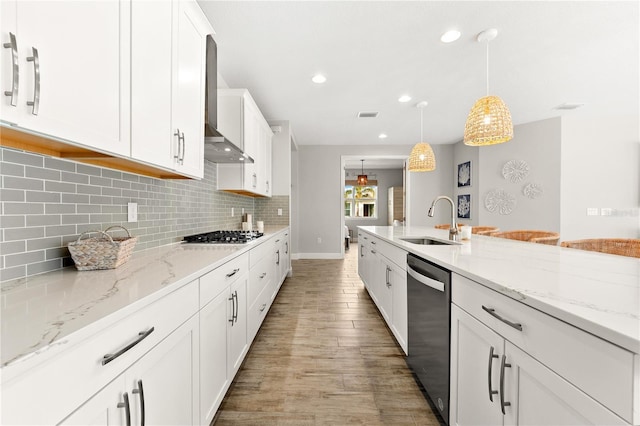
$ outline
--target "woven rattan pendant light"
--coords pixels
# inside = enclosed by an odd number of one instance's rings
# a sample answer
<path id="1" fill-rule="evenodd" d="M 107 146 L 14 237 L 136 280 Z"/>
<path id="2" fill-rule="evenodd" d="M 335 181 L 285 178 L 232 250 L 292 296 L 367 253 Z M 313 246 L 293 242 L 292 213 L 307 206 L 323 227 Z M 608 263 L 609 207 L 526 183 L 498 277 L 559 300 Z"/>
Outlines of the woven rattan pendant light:
<path id="1" fill-rule="evenodd" d="M 497 29 L 488 29 L 477 35 L 477 42 L 486 42 L 486 47 L 487 65 L 486 76 L 487 96 L 476 101 L 469 114 L 466 121 L 464 133 L 464 144 L 472 146 L 481 146 L 498 144 L 509 141 L 513 138 L 513 126 L 510 112 L 502 99 L 496 96 L 489 96 L 489 42 L 497 36 Z"/>
<path id="2" fill-rule="evenodd" d="M 430 145 L 424 142 L 420 142 L 414 146 L 410 154 L 408 162 L 408 170 L 414 172 L 426 172 L 436 170 L 436 161 L 434 153 Z M 423 141 L 423 110 L 429 104 L 426 101 L 422 101 L 415 106 L 421 110 L 421 141 Z"/>

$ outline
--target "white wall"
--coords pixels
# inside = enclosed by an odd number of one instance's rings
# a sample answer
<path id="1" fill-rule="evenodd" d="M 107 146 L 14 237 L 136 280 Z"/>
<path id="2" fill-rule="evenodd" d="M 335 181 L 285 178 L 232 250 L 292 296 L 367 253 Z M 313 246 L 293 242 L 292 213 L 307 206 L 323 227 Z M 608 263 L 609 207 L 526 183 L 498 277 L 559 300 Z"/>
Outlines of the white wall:
<path id="1" fill-rule="evenodd" d="M 638 214 L 640 203 L 640 166 L 639 117 L 631 115 L 627 116 L 591 117 L 575 114 L 562 117 L 562 177 L 562 202 L 561 206 L 562 216 L 561 240 L 611 237 L 616 238 L 640 238 L 640 220 Z M 600 215 L 587 217 L 586 208 L 597 208 Z M 602 208 L 612 208 L 612 215 L 602 215 Z"/>
<path id="2" fill-rule="evenodd" d="M 371 145 L 367 146 L 339 145 L 324 146 L 310 145 L 299 145 L 298 175 L 299 225 L 298 239 L 299 245 L 293 253 L 296 258 L 341 258 L 343 249 L 342 228 L 343 215 L 342 190 L 344 184 L 341 180 L 343 171 L 341 157 L 345 155 L 361 155 L 374 156 L 379 155 L 408 156 L 412 147 L 408 145 L 401 146 Z M 316 242 L 319 237 L 321 242 Z"/>
<path id="3" fill-rule="evenodd" d="M 450 197 L 453 193 L 453 145 L 432 145 L 436 159 L 436 170 L 432 172 L 408 172 L 407 185 L 407 226 L 433 226 L 444 223 L 450 223 L 451 217 L 451 209 L 446 201 L 439 201 L 433 218 L 427 216 L 428 210 L 433 200 L 440 195 L 445 195 Z"/>
<path id="4" fill-rule="evenodd" d="M 479 195 L 473 203 L 477 203 L 479 208 L 477 225 L 486 226 L 498 226 L 501 230 L 534 229 L 559 232 L 561 228 L 560 223 L 560 154 L 561 148 L 560 117 L 514 126 L 514 138 L 507 143 L 479 148 L 478 173 Z M 487 193 L 494 189 L 502 189 L 515 196 L 516 206 L 511 214 L 505 215 L 488 211 L 484 204 Z M 529 173 L 521 183 L 512 183 L 504 178 L 502 174 L 503 165 L 510 160 L 525 160 L 529 166 Z M 537 199 L 530 199 L 523 194 L 523 187 L 530 182 L 542 185 L 543 195 Z"/>

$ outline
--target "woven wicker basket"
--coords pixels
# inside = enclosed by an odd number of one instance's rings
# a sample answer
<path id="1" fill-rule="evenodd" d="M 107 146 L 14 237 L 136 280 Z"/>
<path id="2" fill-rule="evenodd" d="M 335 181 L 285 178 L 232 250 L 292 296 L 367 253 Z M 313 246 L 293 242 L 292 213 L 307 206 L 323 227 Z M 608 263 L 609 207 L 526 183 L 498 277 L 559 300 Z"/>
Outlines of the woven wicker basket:
<path id="1" fill-rule="evenodd" d="M 584 250 L 593 251 L 624 256 L 640 258 L 640 239 L 617 239 L 609 238 L 607 239 L 589 239 L 570 241 L 563 241 L 561 244 L 562 247 L 566 247 Z"/>
<path id="2" fill-rule="evenodd" d="M 112 226 L 103 231 L 88 231 L 81 234 L 76 241 L 68 244 L 69 250 L 76 267 L 79 271 L 95 270 L 114 269 L 128 261 L 132 253 L 137 241 L 137 237 L 132 237 L 129 231 L 125 228 L 121 226 Z M 107 232 L 115 228 L 121 228 L 127 232 L 127 237 L 111 237 Z M 82 239 L 85 235 L 92 233 L 100 233 L 101 236 Z"/>

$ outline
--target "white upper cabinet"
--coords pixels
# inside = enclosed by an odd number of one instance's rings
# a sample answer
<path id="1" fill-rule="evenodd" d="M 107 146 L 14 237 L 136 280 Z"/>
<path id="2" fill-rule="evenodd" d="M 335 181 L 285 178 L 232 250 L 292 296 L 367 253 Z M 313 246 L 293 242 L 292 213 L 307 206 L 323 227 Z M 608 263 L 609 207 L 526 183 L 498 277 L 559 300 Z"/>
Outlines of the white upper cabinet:
<path id="1" fill-rule="evenodd" d="M 72 143 L 109 153 L 128 156 L 130 152 L 130 111 L 129 106 L 130 84 L 130 48 L 129 1 L 94 1 L 88 2 L 66 1 L 47 2 L 39 1 L 4 1 L 0 3 L 2 51 L 0 58 L 2 92 L 1 111 L 4 124 L 14 125 L 22 129 L 66 140 Z"/>
<path id="2" fill-rule="evenodd" d="M 218 164 L 218 189 L 249 195 L 271 196 L 271 140 L 273 133 L 248 91 L 244 89 L 224 89 L 218 91 L 218 130 L 227 138 L 255 160 L 253 164 Z"/>
<path id="3" fill-rule="evenodd" d="M 206 64 L 205 58 L 206 35 L 213 31 L 195 1 L 155 2 L 133 1 L 132 9 L 132 158 L 177 172 L 185 176 L 201 178 L 203 174 L 204 107 Z"/>

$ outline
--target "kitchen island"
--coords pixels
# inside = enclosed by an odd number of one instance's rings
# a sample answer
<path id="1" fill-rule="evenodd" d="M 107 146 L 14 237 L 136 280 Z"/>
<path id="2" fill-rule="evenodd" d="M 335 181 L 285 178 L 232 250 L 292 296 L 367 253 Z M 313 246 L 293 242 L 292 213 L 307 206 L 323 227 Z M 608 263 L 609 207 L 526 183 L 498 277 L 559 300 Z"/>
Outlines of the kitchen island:
<path id="1" fill-rule="evenodd" d="M 569 397 L 552 387 L 555 401 L 583 397 L 616 413 L 620 424 L 640 424 L 640 289 L 640 260 L 632 258 L 475 235 L 460 244 L 427 245 L 415 244 L 404 239 L 425 237 L 448 242 L 448 231 L 425 227 L 359 227 L 359 233 L 363 233 L 374 252 L 393 269 L 393 263 L 386 258 L 385 244 L 404 253 L 412 253 L 450 271 L 452 276 L 451 361 L 451 417 L 460 424 L 464 424 L 464 389 L 472 387 L 468 382 L 457 382 L 465 373 L 465 366 L 475 365 L 476 359 L 465 359 L 464 351 L 471 352 L 469 348 L 457 350 L 459 345 L 470 340 L 477 342 L 482 340 L 479 335 L 497 337 L 497 343 L 487 343 L 487 353 L 478 354 L 476 369 L 484 369 L 481 400 L 490 403 L 487 393 L 487 356 L 490 347 L 502 347 L 501 353 L 514 353 L 521 349 L 543 368 L 548 368 L 563 376 L 552 379 L 571 382 L 576 395 Z M 511 327 L 491 316 L 487 310 L 522 324 L 522 331 Z M 375 295 L 376 281 L 371 279 L 374 299 L 381 310 L 395 303 Z M 517 389 L 527 375 L 519 369 L 513 380 L 520 381 L 504 385 Z M 612 421 L 597 414 L 585 414 L 586 418 L 599 418 L 608 424 Z M 504 368 L 493 380 L 495 387 L 506 374 Z M 480 412 L 471 412 L 469 418 L 483 419 Z M 512 408 L 512 416 L 521 415 L 525 410 Z M 483 328 L 474 338 L 470 337 L 474 328 Z M 484 420 L 492 423 L 499 420 L 488 417 Z M 362 259 L 368 254 L 366 242 Z M 591 377 L 593 370 L 599 368 L 600 372 Z M 500 370 L 498 361 L 492 371 Z M 395 255 L 397 266 L 402 257 Z M 396 337 L 394 324 L 389 324 Z M 512 344 L 516 349 L 505 350 Z M 598 367 L 596 362 L 607 362 Z"/>

